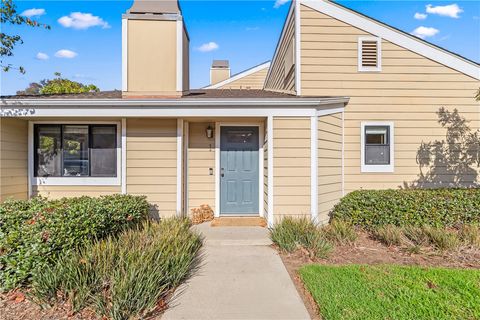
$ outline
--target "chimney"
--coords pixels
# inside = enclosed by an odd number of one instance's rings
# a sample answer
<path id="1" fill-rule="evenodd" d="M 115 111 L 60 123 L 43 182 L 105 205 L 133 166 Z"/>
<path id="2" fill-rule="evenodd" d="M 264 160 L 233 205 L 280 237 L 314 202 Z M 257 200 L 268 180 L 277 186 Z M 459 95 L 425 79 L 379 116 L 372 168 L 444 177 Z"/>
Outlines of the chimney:
<path id="1" fill-rule="evenodd" d="M 181 96 L 189 91 L 189 37 L 183 19 L 180 7 L 177 0 L 135 0 L 132 6 L 122 17 L 122 93 L 124 97 L 160 97 L 164 98 Z"/>
<path id="2" fill-rule="evenodd" d="M 210 85 L 214 85 L 215 84 L 230 78 L 230 74 L 229 61 L 227 60 L 213 60 L 212 65 L 210 71 Z"/>

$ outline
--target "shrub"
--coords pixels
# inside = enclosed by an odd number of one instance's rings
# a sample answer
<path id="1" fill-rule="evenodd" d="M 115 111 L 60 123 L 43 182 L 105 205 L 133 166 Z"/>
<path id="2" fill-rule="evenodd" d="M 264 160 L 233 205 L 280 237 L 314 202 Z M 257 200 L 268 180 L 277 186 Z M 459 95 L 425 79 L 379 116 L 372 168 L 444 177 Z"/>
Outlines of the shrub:
<path id="1" fill-rule="evenodd" d="M 332 249 L 332 245 L 326 240 L 324 235 L 320 229 L 310 220 L 306 218 L 298 218 L 286 217 L 270 231 L 270 236 L 273 242 L 282 250 L 288 252 L 292 252 L 300 248 L 307 250 L 312 257 L 326 257 Z"/>
<path id="2" fill-rule="evenodd" d="M 459 234 L 460 239 L 462 240 L 465 245 L 473 247 L 480 248 L 480 227 L 477 225 L 464 225 L 460 227 Z"/>
<path id="3" fill-rule="evenodd" d="M 422 228 L 424 233 L 428 238 L 430 244 L 434 245 L 437 249 L 442 250 L 452 250 L 458 247 L 460 243 L 459 244 L 459 239 L 456 233 L 448 231 L 443 228 L 432 227 L 430 226 L 426 226 Z"/>
<path id="4" fill-rule="evenodd" d="M 452 227 L 460 223 L 467 224 L 478 222 L 480 218 L 480 189 L 400 189 L 398 190 L 360 190 L 349 193 L 335 207 L 333 211 L 333 217 L 350 222 L 355 225 L 369 229 L 390 224 L 400 226 L 413 225 L 417 226 L 428 225 L 440 227 Z"/>
<path id="5" fill-rule="evenodd" d="M 70 304 L 75 312 L 88 306 L 96 310 L 99 315 L 113 319 L 129 319 L 143 316 L 154 308 L 160 300 L 165 298 L 168 293 L 190 275 L 199 263 L 199 250 L 202 244 L 200 235 L 190 230 L 190 221 L 185 219 L 167 219 L 160 222 L 145 223 L 140 227 L 126 231 L 117 237 L 111 236 L 86 246 L 77 251 L 60 258 L 56 263 L 33 275 L 32 294 L 42 303 L 52 304 L 60 298 Z"/>
<path id="6" fill-rule="evenodd" d="M 401 245 L 403 236 L 402 231 L 399 227 L 392 225 L 387 225 L 377 228 L 373 233 L 374 237 L 379 241 L 383 243 L 388 246 L 397 245 Z"/>
<path id="7" fill-rule="evenodd" d="M 112 234 L 116 234 L 125 229 L 137 224 L 148 216 L 149 207 L 145 197 L 122 195 L 113 195 L 97 198 L 87 197 L 71 198 L 49 201 L 43 198 L 36 198 L 26 201 L 6 201 L 0 205 L 0 286 L 2 290 L 10 289 L 22 285 L 28 284 L 32 273 L 36 269 L 41 269 L 50 264 L 59 256 L 66 254 L 71 250 L 95 238 L 100 239 Z"/>
<path id="8" fill-rule="evenodd" d="M 357 238 L 357 233 L 354 227 L 350 223 L 340 220 L 333 220 L 330 224 L 322 229 L 325 234 L 325 237 L 329 240 L 337 244 L 343 245 L 347 244 L 351 244 L 355 242 Z"/>
<path id="9" fill-rule="evenodd" d="M 412 226 L 405 226 L 403 229 L 403 233 L 406 238 L 411 241 L 414 245 L 419 246 L 427 244 L 429 241 L 428 237 L 424 232 L 424 231 L 422 227 Z"/>

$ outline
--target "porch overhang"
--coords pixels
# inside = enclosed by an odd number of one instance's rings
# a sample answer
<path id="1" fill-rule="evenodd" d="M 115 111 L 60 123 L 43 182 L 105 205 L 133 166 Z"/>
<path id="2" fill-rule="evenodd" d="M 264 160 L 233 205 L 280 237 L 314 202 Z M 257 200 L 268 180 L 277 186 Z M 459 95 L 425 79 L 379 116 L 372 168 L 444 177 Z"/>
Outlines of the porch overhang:
<path id="1" fill-rule="evenodd" d="M 112 99 L 2 99 L 1 104 L 0 117 L 20 117 L 24 118 L 35 117 L 142 117 L 209 117 L 213 116 L 230 117 L 286 116 L 313 116 L 327 112 L 332 109 L 343 109 L 350 99 L 345 97 L 309 98 L 295 97 L 297 98 L 229 99 L 180 99 L 176 100 L 168 99 L 149 100 Z"/>

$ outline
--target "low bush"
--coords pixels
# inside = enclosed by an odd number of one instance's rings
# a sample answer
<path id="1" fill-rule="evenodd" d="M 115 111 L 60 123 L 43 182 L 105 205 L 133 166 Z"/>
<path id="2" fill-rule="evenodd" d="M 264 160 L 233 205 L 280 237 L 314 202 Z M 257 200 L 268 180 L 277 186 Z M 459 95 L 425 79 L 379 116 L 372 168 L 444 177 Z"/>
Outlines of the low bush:
<path id="1" fill-rule="evenodd" d="M 112 195 L 98 198 L 87 197 L 71 198 L 49 201 L 43 198 L 36 198 L 26 201 L 6 201 L 0 205 L 0 289 L 6 290 L 28 283 L 35 269 L 42 269 L 54 262 L 57 257 L 67 254 L 71 250 L 93 239 L 100 239 L 119 232 L 134 225 L 147 218 L 149 210 L 149 205 L 144 197 L 125 195 Z"/>
<path id="2" fill-rule="evenodd" d="M 358 236 L 356 231 L 354 227 L 350 223 L 340 220 L 333 220 L 330 224 L 322 229 L 325 234 L 325 236 L 328 240 L 341 245 L 351 244 L 355 242 Z"/>
<path id="3" fill-rule="evenodd" d="M 335 207 L 333 211 L 333 218 L 343 220 L 364 228 L 371 229 L 389 224 L 399 226 L 413 225 L 418 226 L 427 225 L 439 227 L 452 227 L 458 224 L 468 224 L 477 223 L 480 219 L 480 189 L 419 189 L 377 190 L 362 190 L 354 191 L 345 196 Z"/>
<path id="4" fill-rule="evenodd" d="M 373 232 L 373 236 L 379 241 L 383 243 L 388 246 L 397 245 L 401 245 L 402 243 L 403 236 L 402 229 L 396 226 L 392 225 L 384 225 L 386 226 L 379 227 L 375 230 Z"/>
<path id="5" fill-rule="evenodd" d="M 55 263 L 34 274 L 32 284 L 32 293 L 41 303 L 54 304 L 58 299 L 71 305 L 74 311 L 78 311 L 88 306 L 95 310 L 98 315 L 116 320 L 142 317 L 156 307 L 157 303 L 177 286 L 195 270 L 200 260 L 199 252 L 202 242 L 201 236 L 190 229 L 190 221 L 185 219 L 167 219 L 159 222 L 146 223 L 139 227 L 126 231 L 117 237 L 111 236 L 86 246 L 78 251 L 62 257 Z"/>
<path id="6" fill-rule="evenodd" d="M 311 257 L 327 257 L 332 249 L 332 245 L 325 237 L 321 229 L 310 220 L 306 218 L 299 218 L 285 217 L 280 223 L 276 224 L 270 232 L 270 236 L 273 242 L 282 250 L 288 252 L 292 252 L 298 249 L 302 248 L 308 251 Z"/>
<path id="7" fill-rule="evenodd" d="M 471 247 L 480 248 L 480 226 L 476 225 L 464 225 L 460 227 L 459 232 L 459 237 L 462 242 L 466 245 Z"/>
<path id="8" fill-rule="evenodd" d="M 460 244 L 459 239 L 456 232 L 446 230 L 445 228 L 441 228 L 426 226 L 422 228 L 424 233 L 428 239 L 429 243 L 434 246 L 438 249 L 443 251 L 456 249 Z"/>

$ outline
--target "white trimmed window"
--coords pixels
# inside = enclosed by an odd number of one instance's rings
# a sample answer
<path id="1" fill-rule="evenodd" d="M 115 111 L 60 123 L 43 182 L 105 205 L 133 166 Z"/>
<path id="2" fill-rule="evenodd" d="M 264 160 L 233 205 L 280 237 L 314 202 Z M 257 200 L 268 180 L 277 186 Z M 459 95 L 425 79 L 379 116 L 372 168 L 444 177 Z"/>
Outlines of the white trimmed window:
<path id="1" fill-rule="evenodd" d="M 394 172 L 394 127 L 393 122 L 362 122 L 361 127 L 361 172 Z"/>
<path id="2" fill-rule="evenodd" d="M 32 185 L 120 185 L 120 165 L 121 161 L 120 124 L 115 122 L 103 123 L 94 123 L 70 122 L 60 123 L 34 122 L 32 126 L 32 153 L 29 161 L 32 161 L 32 169 L 31 173 Z"/>
<path id="3" fill-rule="evenodd" d="M 381 38 L 375 37 L 359 37 L 358 42 L 358 71 L 363 72 L 377 72 L 381 71 Z"/>

